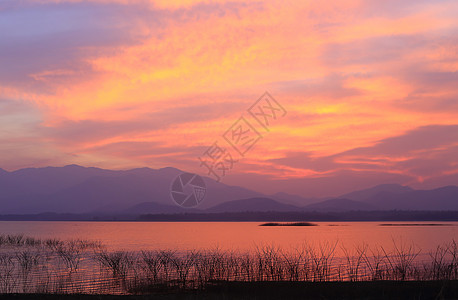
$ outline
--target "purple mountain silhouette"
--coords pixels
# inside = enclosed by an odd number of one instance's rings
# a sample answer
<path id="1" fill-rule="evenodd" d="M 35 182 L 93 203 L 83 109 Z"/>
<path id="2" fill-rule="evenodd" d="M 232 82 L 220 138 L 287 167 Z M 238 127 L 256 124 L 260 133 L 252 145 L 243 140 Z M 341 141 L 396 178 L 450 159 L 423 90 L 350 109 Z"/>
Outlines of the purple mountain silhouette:
<path id="1" fill-rule="evenodd" d="M 33 214 L 46 212 L 65 213 L 119 213 L 134 214 L 159 213 L 204 212 L 282 211 L 301 211 L 305 210 L 328 211 L 369 210 L 458 210 L 458 186 L 449 186 L 431 190 L 413 190 L 408 187 L 395 184 L 386 184 L 346 194 L 336 198 L 310 199 L 282 192 L 269 196 L 244 188 L 216 182 L 209 178 L 203 177 L 207 189 L 204 201 L 194 210 L 184 209 L 176 205 L 171 198 L 170 193 L 171 182 L 184 171 L 170 167 L 159 169 L 142 168 L 120 171 L 81 167 L 75 164 L 63 167 L 28 168 L 10 172 L 0 169 L 0 214 Z"/>
<path id="2" fill-rule="evenodd" d="M 59 212 L 84 213 L 96 211 L 101 212 L 118 212 L 136 205 L 147 202 L 178 208 L 170 198 L 170 186 L 172 182 L 182 171 L 170 167 L 159 169 L 142 168 L 123 171 L 106 170 L 97 168 L 89 168 L 73 165 L 62 167 L 30 168 L 11 172 L 0 173 L 0 214 L 14 213 L 25 214 L 47 212 Z M 265 196 L 259 193 L 240 187 L 226 185 L 204 177 L 207 188 L 206 196 L 199 208 L 203 209 L 229 201 L 244 198 Z"/>

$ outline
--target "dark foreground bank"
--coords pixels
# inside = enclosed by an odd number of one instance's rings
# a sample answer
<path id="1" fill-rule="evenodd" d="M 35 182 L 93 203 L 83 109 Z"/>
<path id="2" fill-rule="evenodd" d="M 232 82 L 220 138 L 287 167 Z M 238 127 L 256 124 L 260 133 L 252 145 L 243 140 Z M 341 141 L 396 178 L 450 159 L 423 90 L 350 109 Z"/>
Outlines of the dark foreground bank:
<path id="1" fill-rule="evenodd" d="M 170 290 L 152 291 L 147 295 L 130 295 L 126 296 L 104 295 L 63 295 L 41 294 L 6 294 L 0 295 L 0 299 L 43 299 L 50 300 L 61 299 L 72 300 L 81 299 L 94 300 L 98 299 L 105 300 L 182 299 L 458 299 L 458 281 L 372 281 L 370 282 L 224 282 L 211 284 L 204 290 L 194 291 Z"/>
<path id="2" fill-rule="evenodd" d="M 216 222 L 317 222 L 335 222 L 376 221 L 454 221 L 458 221 L 458 211 L 404 211 L 400 210 L 386 211 L 345 211 L 341 212 L 299 211 L 283 212 L 271 211 L 265 212 L 261 211 L 231 212 L 203 212 L 197 210 L 188 212 L 164 214 L 95 214 L 43 213 L 38 214 L 0 215 L 0 221 L 92 221 L 109 222 L 113 221 L 118 222 L 122 221 L 131 222 Z"/>

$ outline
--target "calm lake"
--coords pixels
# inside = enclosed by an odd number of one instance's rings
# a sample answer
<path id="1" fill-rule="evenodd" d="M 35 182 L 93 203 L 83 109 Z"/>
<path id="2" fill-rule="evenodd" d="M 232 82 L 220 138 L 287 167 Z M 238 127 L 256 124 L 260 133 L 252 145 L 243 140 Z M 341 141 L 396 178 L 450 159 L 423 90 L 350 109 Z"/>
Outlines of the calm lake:
<path id="1" fill-rule="evenodd" d="M 111 250 L 127 250 L 131 251 L 161 249 L 187 250 L 196 249 L 211 249 L 218 248 L 222 250 L 248 251 L 260 246 L 280 246 L 284 248 L 294 248 L 305 244 L 313 246 L 328 242 L 333 244 L 338 241 L 337 250 L 343 246 L 349 249 L 365 245 L 372 247 L 382 246 L 386 249 L 392 249 L 394 245 L 413 245 L 424 253 L 434 249 L 439 245 L 458 239 L 458 222 L 315 222 L 319 226 L 283 227 L 262 227 L 259 222 L 40 222 L 0 221 L 0 234 L 21 234 L 38 238 L 46 238 L 99 240 Z M 394 226 L 380 226 L 380 224 L 390 224 Z M 436 226 L 429 226 L 432 223 Z"/>

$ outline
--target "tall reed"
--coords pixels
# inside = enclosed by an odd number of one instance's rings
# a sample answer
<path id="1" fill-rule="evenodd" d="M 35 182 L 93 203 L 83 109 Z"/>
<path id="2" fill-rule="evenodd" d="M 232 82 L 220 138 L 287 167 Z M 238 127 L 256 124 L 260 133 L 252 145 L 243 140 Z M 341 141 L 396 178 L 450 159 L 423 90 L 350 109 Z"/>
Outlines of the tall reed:
<path id="1" fill-rule="evenodd" d="M 0 235 L 0 293 L 29 292 L 67 293 L 76 292 L 101 293 L 140 293 L 157 288 L 203 289 L 209 285 L 219 281 L 323 281 L 426 280 L 458 280 L 458 245 L 454 240 L 449 243 L 439 245 L 427 254 L 411 244 L 393 241 L 393 246 L 389 248 L 379 246 L 373 247 L 364 244 L 348 248 L 338 243 L 324 242 L 317 245 L 304 245 L 295 249 L 291 248 L 287 251 L 275 245 L 260 246 L 250 252 L 224 251 L 220 249 L 179 251 L 169 250 L 127 251 L 109 251 L 98 243 L 77 240 L 63 241 L 55 239 L 40 240 L 20 235 Z"/>

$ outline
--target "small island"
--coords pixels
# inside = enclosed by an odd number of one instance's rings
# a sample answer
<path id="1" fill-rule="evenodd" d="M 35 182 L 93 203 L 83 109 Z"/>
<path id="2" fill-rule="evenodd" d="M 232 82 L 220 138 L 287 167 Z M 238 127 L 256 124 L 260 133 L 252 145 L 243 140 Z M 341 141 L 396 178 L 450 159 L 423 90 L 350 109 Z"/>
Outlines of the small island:
<path id="1" fill-rule="evenodd" d="M 317 224 L 308 222 L 293 222 L 283 223 L 271 222 L 267 222 L 269 223 L 265 223 L 258 225 L 261 226 L 318 226 Z"/>

